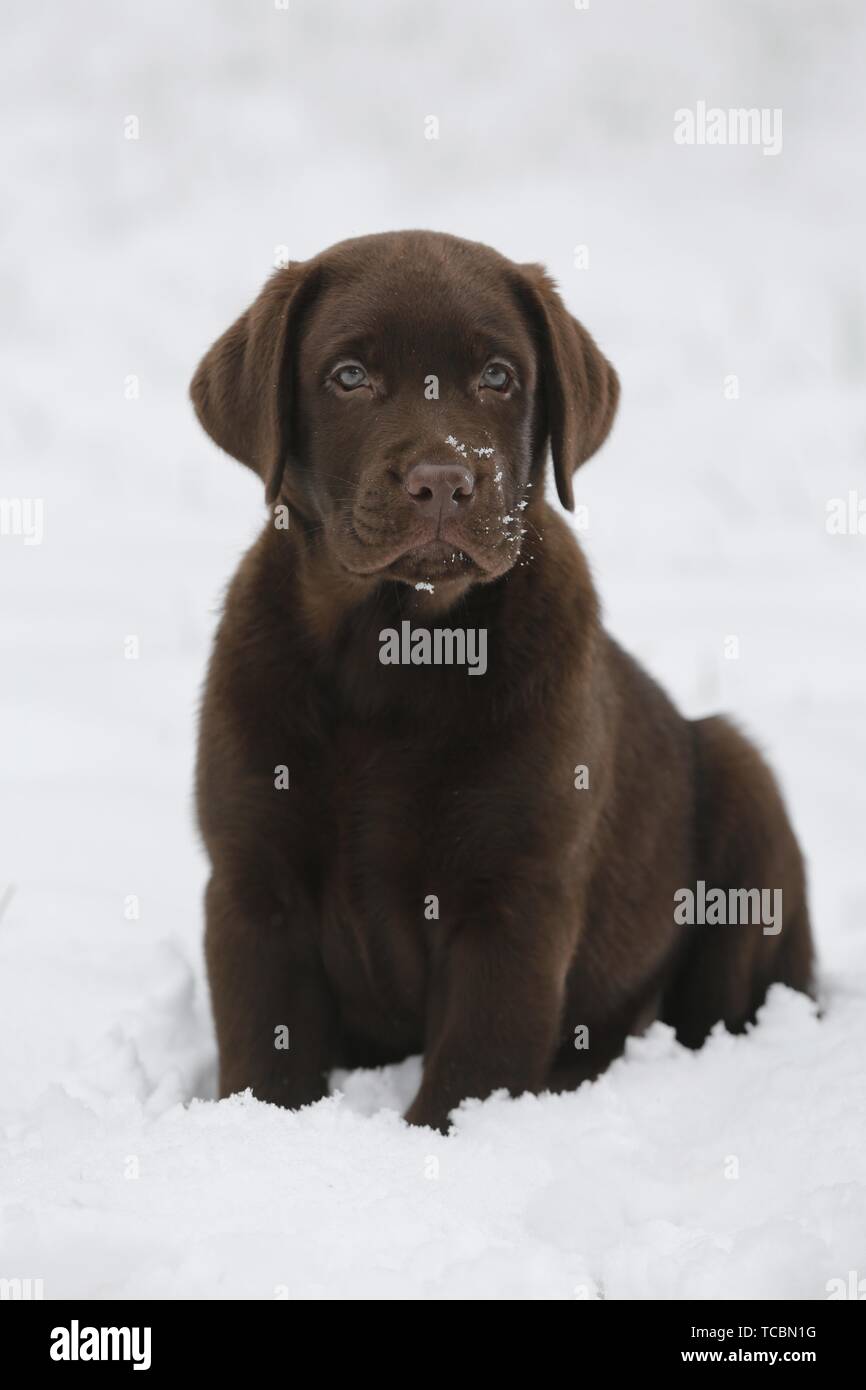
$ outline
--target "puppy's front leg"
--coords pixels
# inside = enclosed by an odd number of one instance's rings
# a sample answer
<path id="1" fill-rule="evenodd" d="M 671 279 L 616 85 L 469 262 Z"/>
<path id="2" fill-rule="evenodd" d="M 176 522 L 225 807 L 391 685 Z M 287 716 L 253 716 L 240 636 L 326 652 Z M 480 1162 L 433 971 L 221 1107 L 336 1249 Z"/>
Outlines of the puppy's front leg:
<path id="1" fill-rule="evenodd" d="M 405 1118 L 411 1123 L 446 1130 L 449 1114 L 464 1098 L 483 1098 L 502 1087 L 514 1095 L 544 1088 L 559 1041 L 569 947 L 557 926 L 545 931 L 536 914 L 528 913 L 523 923 L 487 921 L 456 927 L 439 952 L 432 988 L 422 1085 Z"/>
<path id="2" fill-rule="evenodd" d="M 257 1098 L 293 1109 L 312 1102 L 327 1094 L 327 1073 L 336 1061 L 337 1029 L 336 1014 L 315 944 L 308 907 L 299 893 L 294 909 L 286 910 L 271 892 L 215 873 L 206 892 L 206 957 L 219 1050 L 219 1090 L 221 1098 L 250 1087 Z"/>

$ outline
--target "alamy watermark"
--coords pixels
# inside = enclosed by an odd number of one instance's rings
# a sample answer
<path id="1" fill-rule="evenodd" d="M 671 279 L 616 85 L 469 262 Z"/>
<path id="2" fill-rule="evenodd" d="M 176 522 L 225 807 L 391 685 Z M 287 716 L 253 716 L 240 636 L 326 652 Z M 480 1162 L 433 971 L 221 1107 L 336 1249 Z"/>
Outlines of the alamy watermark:
<path id="1" fill-rule="evenodd" d="M 44 1299 L 44 1280 L 40 1278 L 23 1278 L 17 1277 L 13 1278 L 1 1277 L 0 1282 L 0 1301 L 40 1301 Z"/>
<path id="2" fill-rule="evenodd" d="M 0 497 L 0 537 L 21 537 L 25 545 L 35 546 L 41 544 L 44 537 L 44 502 L 42 498 L 16 498 Z"/>
<path id="3" fill-rule="evenodd" d="M 699 100 L 694 108 L 679 108 L 674 113 L 673 141 L 680 145 L 748 145 L 761 146 L 764 155 L 776 156 L 782 151 L 782 110 L 778 108 L 729 108 L 708 107 L 705 101 Z"/>
<path id="4" fill-rule="evenodd" d="M 827 501 L 826 508 L 825 528 L 829 535 L 843 535 L 866 536 L 866 497 L 862 497 L 856 490 L 851 489 L 845 498 L 832 498 Z"/>
<path id="5" fill-rule="evenodd" d="M 49 1355 L 53 1361 L 120 1361 L 131 1362 L 133 1371 L 150 1369 L 151 1363 L 151 1328 L 147 1326 L 81 1326 L 77 1319 L 73 1319 L 69 1327 L 60 1325 L 52 1329 Z"/>
<path id="6" fill-rule="evenodd" d="M 410 622 L 404 619 L 399 629 L 387 628 L 380 631 L 379 661 L 384 665 L 465 665 L 470 676 L 483 675 L 487 669 L 487 630 L 483 628 L 450 629 L 446 628 L 418 628 L 413 630 Z"/>
<path id="7" fill-rule="evenodd" d="M 764 935 L 776 936 L 782 929 L 782 889 L 735 888 L 731 889 L 712 888 L 708 890 L 705 880 L 698 880 L 695 889 L 681 888 L 674 892 L 674 922 L 684 925 L 762 925 Z"/>

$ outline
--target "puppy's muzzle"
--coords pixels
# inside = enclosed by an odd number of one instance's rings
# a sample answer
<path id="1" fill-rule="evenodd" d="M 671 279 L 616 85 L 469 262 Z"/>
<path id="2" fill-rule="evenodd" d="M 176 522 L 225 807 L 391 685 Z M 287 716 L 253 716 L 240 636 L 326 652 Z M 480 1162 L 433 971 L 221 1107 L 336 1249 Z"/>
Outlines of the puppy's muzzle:
<path id="1" fill-rule="evenodd" d="M 422 461 L 412 467 L 405 480 L 405 487 L 415 505 L 416 513 L 440 525 L 443 521 L 456 517 L 470 502 L 475 492 L 475 478 L 467 467 L 454 463 L 435 463 Z"/>

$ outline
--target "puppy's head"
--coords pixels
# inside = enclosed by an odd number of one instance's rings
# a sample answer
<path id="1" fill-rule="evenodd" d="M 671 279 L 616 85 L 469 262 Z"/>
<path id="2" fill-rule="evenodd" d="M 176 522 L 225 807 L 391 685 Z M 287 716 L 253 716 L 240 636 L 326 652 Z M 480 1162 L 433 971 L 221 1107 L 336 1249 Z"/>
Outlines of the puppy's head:
<path id="1" fill-rule="evenodd" d="M 569 315 L 542 267 L 514 264 L 487 247 L 440 234 L 405 232 L 364 237 L 340 244 L 312 260 L 277 271 L 250 309 L 215 343 L 198 368 L 190 390 L 199 420 L 217 444 L 261 475 L 269 501 L 286 500 L 346 572 L 405 581 L 491 580 L 506 572 L 518 558 L 532 489 L 542 492 L 544 457 L 549 440 L 561 502 L 573 507 L 571 473 L 603 443 L 612 423 L 618 396 L 617 376 L 583 327 Z"/>

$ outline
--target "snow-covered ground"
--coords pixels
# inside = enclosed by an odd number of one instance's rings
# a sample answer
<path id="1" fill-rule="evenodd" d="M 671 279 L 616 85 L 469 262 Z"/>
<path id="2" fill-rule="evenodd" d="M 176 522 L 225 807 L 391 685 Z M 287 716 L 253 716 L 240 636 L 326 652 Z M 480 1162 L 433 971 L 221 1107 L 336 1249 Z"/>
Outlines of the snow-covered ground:
<path id="1" fill-rule="evenodd" d="M 0 349 L 2 498 L 41 500 L 45 535 L 34 545 L 7 520 L 0 536 L 0 760 L 0 1278 L 43 1278 L 46 1297 L 825 1298 L 828 1279 L 866 1276 L 866 535 L 828 533 L 827 502 L 866 490 L 866 287 L 862 164 L 864 12 L 855 0 L 594 1 L 582 12 L 566 0 L 246 3 L 92 0 L 85 8 L 36 1 L 4 11 Z M 757 738 L 781 774 L 809 860 L 824 1012 L 779 989 L 748 1037 L 717 1036 L 693 1056 L 657 1026 L 599 1081 L 574 1095 L 466 1104 L 447 1139 L 400 1121 L 420 1064 L 335 1078 L 335 1097 L 296 1115 L 243 1099 L 213 1103 L 214 1053 L 200 953 L 203 858 L 195 840 L 190 793 L 196 702 L 222 588 L 264 516 L 257 480 L 215 450 L 195 425 L 184 393 L 199 354 L 256 292 L 280 249 L 301 258 L 342 237 L 397 226 L 429 226 L 488 241 L 517 259 L 544 260 L 622 374 L 623 406 L 610 444 L 575 481 L 590 522 L 583 533 L 614 632 L 658 675 L 689 715 L 729 708 Z M 697 104 L 782 109 L 783 150 L 675 145 L 674 111 Z"/>

